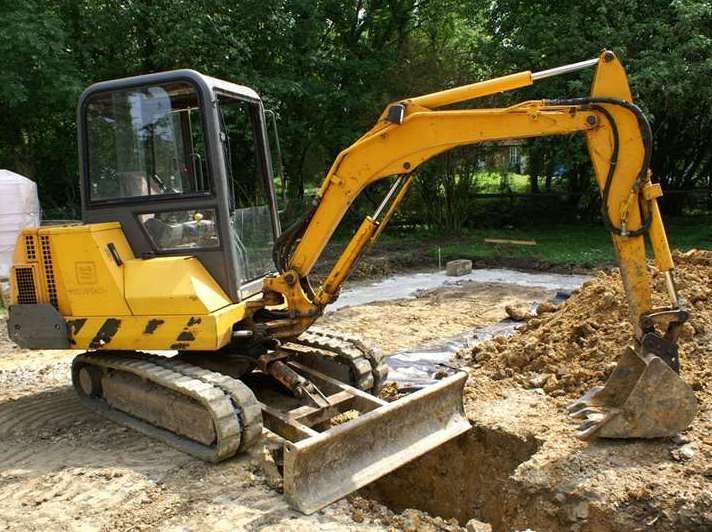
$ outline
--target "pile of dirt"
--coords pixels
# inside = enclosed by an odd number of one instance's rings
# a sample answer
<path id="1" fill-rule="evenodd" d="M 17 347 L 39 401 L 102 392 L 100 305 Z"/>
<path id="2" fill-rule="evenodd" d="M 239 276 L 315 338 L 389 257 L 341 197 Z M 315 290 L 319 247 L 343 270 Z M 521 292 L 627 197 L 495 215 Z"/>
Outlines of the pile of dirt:
<path id="1" fill-rule="evenodd" d="M 509 387 L 513 384 L 526 388 L 542 388 L 549 396 L 570 399 L 579 396 L 591 387 L 605 382 L 626 345 L 632 343 L 633 329 L 627 315 L 628 309 L 619 271 L 599 272 L 592 280 L 588 281 L 555 311 L 529 318 L 512 337 L 499 337 L 475 346 L 471 353 L 460 353 L 466 365 L 472 366 L 477 374 L 501 381 Z M 693 251 L 685 254 L 676 254 L 676 277 L 681 297 L 691 312 L 690 320 L 684 325 L 679 344 L 683 377 L 700 396 L 712 396 L 712 358 L 708 357 L 712 341 L 712 251 Z M 667 304 L 663 274 L 651 267 L 652 278 L 655 286 L 654 305 Z"/>
<path id="2" fill-rule="evenodd" d="M 680 338 L 682 377 L 693 386 L 698 402 L 698 413 L 689 429 L 674 437 L 649 440 L 602 440 L 582 441 L 574 437 L 579 421 L 569 418 L 564 407 L 591 387 L 604 383 L 626 345 L 632 342 L 633 332 L 619 272 L 613 270 L 597 274 L 557 308 L 547 307 L 540 313 L 510 312 L 521 316 L 524 324 L 510 337 L 500 336 L 460 353 L 459 363 L 467 367 L 470 376 L 465 391 L 465 410 L 473 429 L 371 485 L 365 493 L 394 509 L 415 508 L 446 519 L 456 517 L 461 525 L 472 517 L 490 522 L 494 530 L 655 530 L 712 530 L 712 358 L 712 250 L 676 254 L 676 277 L 682 298 L 692 314 Z M 667 304 L 663 275 L 651 268 L 655 292 L 654 305 Z"/>

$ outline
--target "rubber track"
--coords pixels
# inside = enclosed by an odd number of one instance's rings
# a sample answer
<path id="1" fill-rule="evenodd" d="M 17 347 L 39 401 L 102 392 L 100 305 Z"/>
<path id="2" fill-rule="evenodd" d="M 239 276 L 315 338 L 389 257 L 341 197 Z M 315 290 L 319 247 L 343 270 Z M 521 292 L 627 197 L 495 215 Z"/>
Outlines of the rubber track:
<path id="1" fill-rule="evenodd" d="M 72 378 L 80 399 L 84 405 L 116 422 L 128 426 L 201 459 L 212 462 L 222 461 L 249 447 L 260 436 L 262 429 L 261 409 L 251 390 L 242 382 L 227 376 L 172 359 L 151 354 L 136 352 L 102 352 L 102 354 L 86 353 L 75 357 L 72 368 Z M 92 365 L 130 373 L 195 400 L 203 406 L 212 418 L 217 437 L 216 446 L 208 446 L 171 432 L 109 407 L 104 401 L 87 397 L 80 391 L 78 375 L 81 365 Z"/>
<path id="2" fill-rule="evenodd" d="M 194 378 L 216 387 L 231 398 L 242 427 L 241 439 L 238 452 L 244 451 L 252 445 L 262 433 L 262 413 L 261 408 L 253 393 L 248 386 L 239 380 L 226 375 L 199 367 L 188 363 L 183 360 L 177 360 L 156 355 L 141 353 L 142 356 L 150 356 L 153 363 L 180 373 L 188 377 Z"/>
<path id="3" fill-rule="evenodd" d="M 380 391 L 388 375 L 388 367 L 383 360 L 383 354 L 375 352 L 356 337 L 348 335 L 334 333 L 330 331 L 316 327 L 312 327 L 291 343 L 312 349 L 312 351 L 290 349 L 290 344 L 286 344 L 281 348 L 290 352 L 305 365 L 309 365 L 309 358 L 330 356 L 322 352 L 326 351 L 336 358 L 338 363 L 345 364 L 350 367 L 352 381 L 349 384 L 358 388 L 375 394 Z"/>

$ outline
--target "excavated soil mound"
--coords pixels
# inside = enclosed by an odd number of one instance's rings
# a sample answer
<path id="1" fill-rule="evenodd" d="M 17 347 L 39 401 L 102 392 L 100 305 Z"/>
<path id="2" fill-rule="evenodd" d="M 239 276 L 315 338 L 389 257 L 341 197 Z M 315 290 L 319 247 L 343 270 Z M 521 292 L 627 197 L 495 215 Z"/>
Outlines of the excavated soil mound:
<path id="1" fill-rule="evenodd" d="M 476 368 L 476 372 L 504 382 L 510 388 L 512 383 L 527 388 L 542 388 L 549 396 L 570 399 L 578 397 L 592 386 L 604 383 L 622 353 L 624 346 L 632 342 L 633 328 L 627 316 L 628 309 L 619 272 L 600 272 L 554 312 L 531 318 L 511 338 L 497 337 L 490 341 L 477 345 L 470 354 L 465 354 L 466 364 Z M 676 278 L 680 294 L 691 312 L 691 317 L 684 326 L 680 341 L 682 376 L 693 388 L 704 405 L 710 402 L 712 379 L 712 264 L 712 251 L 695 251 L 676 255 Z M 663 305 L 665 292 L 664 276 L 651 267 L 655 288 L 654 305 Z"/>

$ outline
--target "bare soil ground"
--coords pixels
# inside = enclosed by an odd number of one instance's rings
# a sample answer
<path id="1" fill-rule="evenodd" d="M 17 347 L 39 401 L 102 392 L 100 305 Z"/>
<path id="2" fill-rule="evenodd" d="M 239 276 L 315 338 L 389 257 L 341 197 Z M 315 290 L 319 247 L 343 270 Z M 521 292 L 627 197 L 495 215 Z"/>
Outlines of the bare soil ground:
<path id="1" fill-rule="evenodd" d="M 691 428 L 677 437 L 643 441 L 594 440 L 588 443 L 572 438 L 578 424 L 566 416 L 564 408 L 588 388 L 605 382 L 624 346 L 633 338 L 619 274 L 602 272 L 553 313 L 531 320 L 511 338 L 498 337 L 462 354 L 461 362 L 470 373 L 464 402 L 473 430 L 371 486 L 367 492 L 395 509 L 413 507 L 463 522 L 472 514 L 491 523 L 496 530 L 712 530 L 712 363 L 709 358 L 712 342 L 712 252 L 695 252 L 676 257 L 680 292 L 693 313 L 680 341 L 684 377 L 696 393 L 700 408 Z M 653 271 L 657 294 L 665 294 L 662 276 Z"/>
<path id="2" fill-rule="evenodd" d="M 26 352 L 13 347 L 3 338 L 0 378 L 0 530 L 47 530 L 62 528 L 72 530 L 132 530 L 160 528 L 166 530 L 240 529 L 251 530 L 311 530 L 315 527 L 334 530 L 364 528 L 369 526 L 354 523 L 346 503 L 337 503 L 321 514 L 306 517 L 290 510 L 279 493 L 271 487 L 261 468 L 261 448 L 249 455 L 217 465 L 206 464 L 85 411 L 78 402 L 69 384 L 69 365 L 76 352 Z"/>
<path id="3" fill-rule="evenodd" d="M 269 530 L 356 529 L 457 530 L 458 524 L 415 511 L 395 513 L 376 503 L 359 499 L 338 502 L 322 512 L 307 517 L 290 510 L 263 467 L 263 448 L 259 445 L 247 456 L 216 465 L 206 464 L 83 410 L 70 386 L 70 363 L 76 351 L 28 351 L 17 348 L 7 339 L 4 322 L 0 326 L 0 518 L 0 530 L 42 530 L 60 528 L 89 530 L 158 528 L 169 530 L 236 529 Z M 548 297 L 546 291 L 506 285 L 481 285 L 468 284 L 427 291 L 417 298 L 331 312 L 324 320 L 324 325 L 338 325 L 342 331 L 367 331 L 369 340 L 391 350 L 426 342 L 440 336 L 458 333 L 505 318 L 504 304 L 525 304 Z"/>
<path id="4" fill-rule="evenodd" d="M 680 290 L 694 313 L 681 342 L 683 377 L 693 385 L 701 408 L 690 430 L 678 437 L 649 441 L 594 441 L 586 444 L 573 437 L 577 424 L 566 417 L 564 407 L 590 386 L 603 383 L 631 335 L 620 279 L 615 273 L 601 273 L 559 309 L 528 321 L 512 338 L 499 337 L 461 355 L 459 362 L 470 374 L 464 401 L 472 430 L 364 489 L 361 493 L 307 518 L 290 510 L 280 495 L 274 478 L 265 472 L 260 445 L 248 456 L 217 465 L 207 465 L 81 410 L 69 386 L 70 352 L 25 352 L 14 347 L 2 336 L 0 346 L 0 529 L 42 529 L 64 527 L 71 529 L 241 529 L 301 530 L 322 529 L 487 530 L 490 522 L 494 530 L 712 530 L 712 367 L 707 356 L 712 349 L 712 253 L 700 252 L 678 257 Z M 548 299 L 551 294 L 543 290 L 492 284 L 464 283 L 425 292 L 418 298 L 347 308 L 325 315 L 319 325 L 359 335 L 389 351 L 416 346 L 499 321 L 507 315 L 505 309 Z"/>
<path id="5" fill-rule="evenodd" d="M 415 298 L 380 302 L 356 307 L 345 307 L 336 312 L 327 313 L 319 321 L 319 325 L 340 332 L 359 335 L 386 353 L 425 344 L 498 322 L 507 318 L 506 306 L 528 306 L 532 303 L 544 301 L 554 296 L 553 291 L 535 287 L 525 287 L 502 283 L 484 283 L 465 281 L 429 290 L 420 291 Z"/>

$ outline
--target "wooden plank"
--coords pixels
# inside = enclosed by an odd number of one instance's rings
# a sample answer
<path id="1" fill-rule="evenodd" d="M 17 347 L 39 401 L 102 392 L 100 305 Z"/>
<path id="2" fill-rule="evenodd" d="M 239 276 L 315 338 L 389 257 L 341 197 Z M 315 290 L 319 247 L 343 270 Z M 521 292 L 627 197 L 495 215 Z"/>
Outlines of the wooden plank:
<path id="1" fill-rule="evenodd" d="M 497 244 L 514 245 L 533 246 L 537 246 L 536 241 L 530 240 L 519 240 L 501 239 L 485 238 L 483 242 L 490 244 Z"/>

